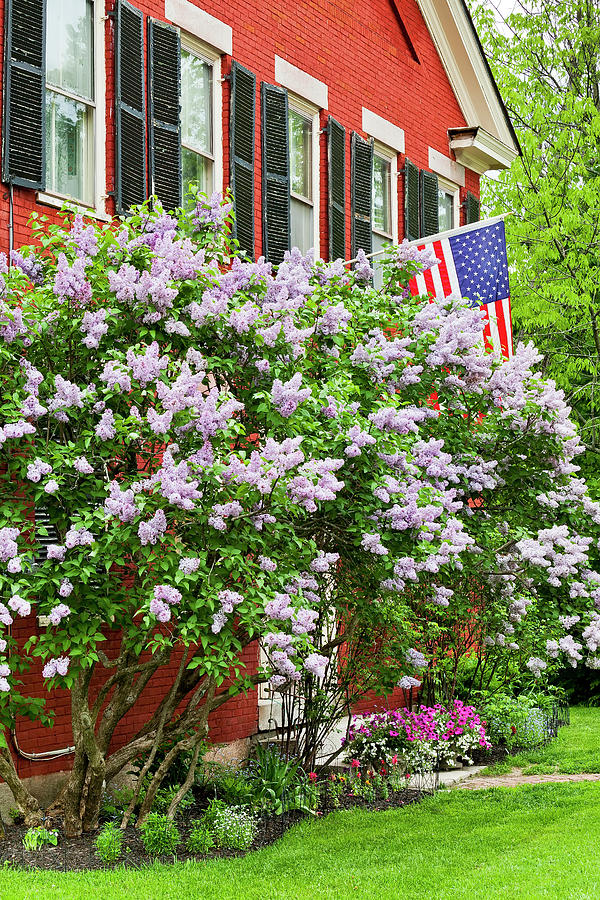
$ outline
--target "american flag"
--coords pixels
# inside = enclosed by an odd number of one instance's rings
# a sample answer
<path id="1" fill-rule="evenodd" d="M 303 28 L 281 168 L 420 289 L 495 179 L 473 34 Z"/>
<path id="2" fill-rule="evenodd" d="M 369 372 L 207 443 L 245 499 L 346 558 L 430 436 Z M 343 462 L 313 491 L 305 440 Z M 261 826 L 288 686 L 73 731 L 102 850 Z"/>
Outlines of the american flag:
<path id="1" fill-rule="evenodd" d="M 417 275 L 409 282 L 412 294 L 429 294 L 438 297 L 445 297 L 451 294 L 457 294 L 470 300 L 473 306 L 478 306 L 485 312 L 484 329 L 484 339 L 488 345 L 501 352 L 504 357 L 510 358 L 513 353 L 511 312 L 504 222 L 502 218 L 493 218 L 436 235 L 421 241 L 412 241 L 419 249 L 432 247 L 435 257 L 442 262 L 427 271 Z"/>

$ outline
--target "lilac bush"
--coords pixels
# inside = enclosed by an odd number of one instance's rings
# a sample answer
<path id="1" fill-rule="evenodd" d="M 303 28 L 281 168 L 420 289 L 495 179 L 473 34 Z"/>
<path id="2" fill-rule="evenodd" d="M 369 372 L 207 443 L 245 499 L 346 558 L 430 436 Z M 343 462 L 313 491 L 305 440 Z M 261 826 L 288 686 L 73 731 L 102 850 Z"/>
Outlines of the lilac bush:
<path id="1" fill-rule="evenodd" d="M 473 619 L 473 604 L 463 586 L 466 574 L 479 585 L 482 607 L 478 645 L 541 674 L 544 662 L 599 666 L 600 574 L 594 571 L 600 517 L 574 462 L 582 449 L 562 393 L 538 372 L 540 357 L 533 346 L 519 346 L 512 360 L 504 362 L 483 346 L 481 313 L 459 297 L 432 302 L 408 292 L 410 275 L 433 264 L 430 257 L 404 245 L 389 252 L 382 291 L 373 290 L 365 262 L 355 271 L 292 251 L 278 268 L 236 257 L 228 239 L 231 207 L 215 198 L 174 216 L 146 206 L 125 220 L 101 226 L 67 216 L 63 226 L 34 223 L 36 244 L 0 261 L 0 488 L 0 722 L 4 731 L 0 772 L 30 822 L 41 816 L 38 804 L 18 775 L 5 737 L 19 713 L 41 718 L 40 705 L 23 694 L 18 673 L 32 668 L 48 685 L 70 691 L 75 750 L 72 773 L 58 802 L 70 835 L 95 827 L 103 786 L 142 754 L 147 760 L 143 774 L 153 771 L 139 817 L 142 822 L 171 762 L 190 750 L 192 779 L 210 712 L 262 680 L 281 690 L 309 677 L 317 687 L 328 660 L 356 625 L 394 635 L 397 678 L 426 674 L 443 630 Z M 171 673 L 170 688 L 156 698 L 156 712 L 122 747 L 112 743 L 116 730 L 160 669 Z M 49 621 L 24 646 L 16 641 L 10 625 L 31 611 Z M 268 662 L 256 672 L 243 670 L 239 653 L 258 640 Z M 560 624 L 553 599 L 567 592 L 576 623 Z M 534 615 L 536 640 L 521 641 L 519 629 Z M 171 747 L 158 768 L 151 765 L 164 741 Z M 344 625 L 324 639 L 332 619 Z M 51 530 L 34 517 L 44 510 Z"/>

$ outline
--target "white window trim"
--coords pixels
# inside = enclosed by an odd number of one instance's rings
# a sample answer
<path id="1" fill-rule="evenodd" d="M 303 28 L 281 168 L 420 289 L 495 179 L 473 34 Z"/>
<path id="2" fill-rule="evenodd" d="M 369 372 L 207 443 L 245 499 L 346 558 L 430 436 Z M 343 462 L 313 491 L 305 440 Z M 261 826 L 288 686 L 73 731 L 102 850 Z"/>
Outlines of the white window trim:
<path id="1" fill-rule="evenodd" d="M 221 193 L 223 189 L 223 141 L 222 108 L 221 54 L 218 49 L 200 40 L 195 36 L 187 32 L 181 31 L 181 48 L 193 53 L 208 63 L 212 68 L 212 118 L 213 132 L 212 136 L 213 154 L 213 191 Z"/>
<path id="2" fill-rule="evenodd" d="M 363 106 L 362 111 L 362 130 L 377 141 L 382 145 L 393 150 L 397 153 L 405 153 L 405 135 L 404 130 Z"/>
<path id="3" fill-rule="evenodd" d="M 319 108 L 294 94 L 288 93 L 288 104 L 289 108 L 311 118 L 312 128 L 312 145 L 311 149 L 312 163 L 311 179 L 313 212 L 313 247 L 316 259 L 321 257 L 320 238 L 320 112 Z"/>
<path id="4" fill-rule="evenodd" d="M 221 54 L 232 55 L 233 51 L 233 32 L 230 26 L 206 12 L 188 0 L 165 0 L 164 9 L 166 19 L 181 28 L 183 32 L 205 41 L 213 48 Z"/>
<path id="5" fill-rule="evenodd" d="M 36 200 L 40 203 L 59 208 L 68 206 L 85 215 L 108 221 L 106 210 L 106 105 L 105 87 L 106 83 L 105 60 L 105 0 L 94 0 L 93 22 L 94 26 L 94 84 L 93 125 L 94 134 L 93 145 L 94 158 L 93 187 L 94 205 L 89 207 L 72 197 L 52 192 L 40 191 L 36 193 Z"/>
<path id="6" fill-rule="evenodd" d="M 391 241 L 394 245 L 398 243 L 398 180 L 398 156 L 396 150 L 375 140 L 373 149 L 374 154 L 390 162 L 390 190 L 391 224 L 392 228 Z M 376 229 L 372 226 L 372 231 L 384 237 L 389 238 L 387 234 Z"/>
<path id="7" fill-rule="evenodd" d="M 428 147 L 428 160 L 430 170 L 445 179 L 462 187 L 465 187 L 465 168 L 454 160 L 448 157 L 431 147 Z"/>
<path id="8" fill-rule="evenodd" d="M 454 222 L 452 227 L 456 228 L 460 227 L 460 186 L 446 178 L 438 175 L 438 188 L 452 195 L 453 199 L 453 206 Z"/>
<path id="9" fill-rule="evenodd" d="M 289 91 L 320 109 L 328 109 L 328 88 L 326 84 L 300 69 L 279 56 L 275 56 L 275 81 Z"/>

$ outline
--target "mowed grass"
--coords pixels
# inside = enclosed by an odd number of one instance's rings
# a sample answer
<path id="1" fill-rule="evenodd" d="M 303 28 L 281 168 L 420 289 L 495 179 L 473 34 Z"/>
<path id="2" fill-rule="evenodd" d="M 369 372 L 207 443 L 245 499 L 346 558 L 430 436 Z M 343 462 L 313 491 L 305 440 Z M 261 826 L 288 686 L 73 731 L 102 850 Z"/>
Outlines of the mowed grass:
<path id="1" fill-rule="evenodd" d="M 383 900 L 485 900 L 510 897 L 519 900 L 596 900 L 600 895 L 600 781 L 490 789 L 485 791 L 444 791 L 415 806 L 384 812 L 342 811 L 317 821 L 303 821 L 273 846 L 241 858 L 168 866 L 155 864 L 139 871 L 122 869 L 85 873 L 66 873 L 0 869 L 0 900 L 29 900 L 35 898 L 58 900 L 255 900 L 300 900 L 360 898 Z M 563 729 L 555 745 L 525 756 L 529 765 L 549 765 L 584 771 L 597 771 L 600 742 L 600 710 L 572 710 L 572 727 Z"/>
<path id="2" fill-rule="evenodd" d="M 483 900 L 498 898 L 569 900 L 596 900 L 600 895 L 600 783 L 575 784 L 554 784 L 510 789 L 497 788 L 482 792 L 444 792 L 413 807 L 378 813 L 359 810 L 336 813 L 318 822 L 304 822 L 290 831 L 278 844 L 242 858 L 172 866 L 156 865 L 140 871 L 122 870 L 87 873 L 1 871 L 0 896 L 3 900 L 50 897 L 54 900 L 196 900 L 313 900 L 317 898 L 376 898 L 382 900 Z"/>
<path id="3" fill-rule="evenodd" d="M 526 774 L 549 774 L 557 772 L 563 774 L 586 773 L 600 773 L 600 708 L 592 708 L 576 707 L 571 710 L 571 725 L 560 729 L 557 739 L 546 746 L 536 750 L 526 750 L 495 765 L 486 768 L 481 774 L 508 774 L 512 768 L 522 768 Z"/>

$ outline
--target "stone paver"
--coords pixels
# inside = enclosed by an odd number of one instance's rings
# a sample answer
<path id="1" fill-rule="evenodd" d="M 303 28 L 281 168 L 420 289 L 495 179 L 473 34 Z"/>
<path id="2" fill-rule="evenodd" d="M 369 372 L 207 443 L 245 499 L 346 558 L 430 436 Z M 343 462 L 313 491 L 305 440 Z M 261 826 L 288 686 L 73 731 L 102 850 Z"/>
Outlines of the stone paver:
<path id="1" fill-rule="evenodd" d="M 478 790 L 494 787 L 513 787 L 528 784 L 534 784 L 591 781 L 600 781 L 600 773 L 552 774 L 524 775 L 522 769 L 515 768 L 509 775 L 472 777 L 456 785 L 456 789 Z"/>

